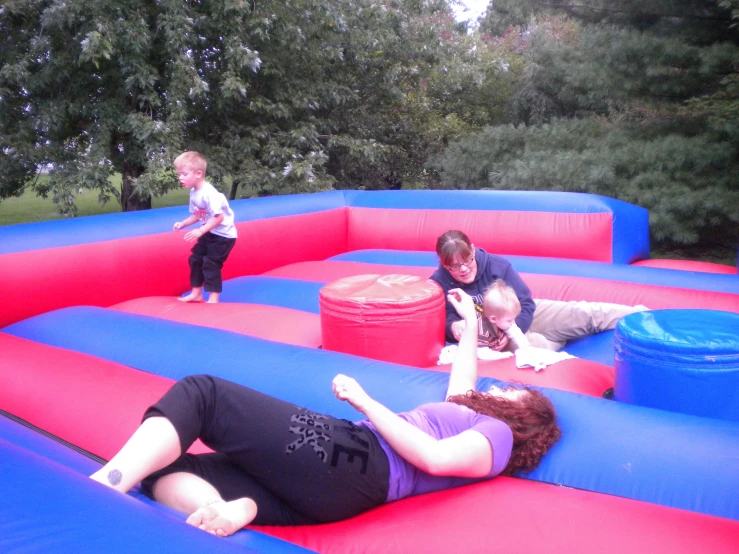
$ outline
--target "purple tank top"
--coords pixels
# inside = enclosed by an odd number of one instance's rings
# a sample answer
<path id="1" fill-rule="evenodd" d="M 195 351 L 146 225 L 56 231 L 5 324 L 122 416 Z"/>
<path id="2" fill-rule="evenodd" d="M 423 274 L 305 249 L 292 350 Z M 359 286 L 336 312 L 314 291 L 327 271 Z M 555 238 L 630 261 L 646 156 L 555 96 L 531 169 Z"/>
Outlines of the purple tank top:
<path id="1" fill-rule="evenodd" d="M 459 486 L 492 478 L 503 471 L 509 460 L 513 443 L 513 437 L 510 428 L 503 422 L 488 416 L 479 414 L 464 406 L 449 402 L 424 404 L 413 411 L 397 414 L 403 419 L 435 438 L 442 439 L 456 435 L 468 430 L 478 431 L 490 442 L 493 452 L 493 466 L 489 474 L 482 478 L 469 478 L 442 476 L 434 476 L 424 472 L 406 461 L 393 450 L 369 421 L 361 421 L 356 424 L 368 427 L 377 437 L 389 461 L 389 490 L 386 502 L 397 500 L 405 497 Z"/>

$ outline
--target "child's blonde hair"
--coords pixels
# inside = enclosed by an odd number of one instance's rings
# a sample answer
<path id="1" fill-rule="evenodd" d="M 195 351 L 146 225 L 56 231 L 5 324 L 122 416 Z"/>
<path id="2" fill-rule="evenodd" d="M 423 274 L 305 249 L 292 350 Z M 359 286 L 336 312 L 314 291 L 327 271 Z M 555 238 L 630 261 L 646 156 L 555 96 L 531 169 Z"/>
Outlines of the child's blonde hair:
<path id="1" fill-rule="evenodd" d="M 203 155 L 195 151 L 188 151 L 179 155 L 173 162 L 175 169 L 186 167 L 196 171 L 202 171 L 204 176 L 207 170 L 207 161 Z"/>
<path id="2" fill-rule="evenodd" d="M 483 303 L 483 312 L 488 315 L 493 315 L 512 314 L 515 318 L 521 313 L 521 304 L 514 289 L 506 284 L 503 280 L 498 279 L 484 292 Z"/>

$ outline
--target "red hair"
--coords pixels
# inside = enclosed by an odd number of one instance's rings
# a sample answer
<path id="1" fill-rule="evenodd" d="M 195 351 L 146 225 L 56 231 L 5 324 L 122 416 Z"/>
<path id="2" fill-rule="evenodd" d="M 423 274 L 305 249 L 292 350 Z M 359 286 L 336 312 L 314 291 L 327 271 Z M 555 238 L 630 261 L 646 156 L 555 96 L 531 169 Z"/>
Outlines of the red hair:
<path id="1" fill-rule="evenodd" d="M 550 400 L 537 390 L 525 387 L 526 394 L 514 400 L 509 399 L 471 390 L 464 394 L 449 397 L 447 401 L 466 406 L 476 412 L 503 421 L 511 428 L 513 435 L 513 448 L 509 462 L 500 475 L 511 475 L 521 472 L 530 472 L 538 466 L 542 458 L 561 436 L 561 431 L 556 421 L 556 412 Z"/>

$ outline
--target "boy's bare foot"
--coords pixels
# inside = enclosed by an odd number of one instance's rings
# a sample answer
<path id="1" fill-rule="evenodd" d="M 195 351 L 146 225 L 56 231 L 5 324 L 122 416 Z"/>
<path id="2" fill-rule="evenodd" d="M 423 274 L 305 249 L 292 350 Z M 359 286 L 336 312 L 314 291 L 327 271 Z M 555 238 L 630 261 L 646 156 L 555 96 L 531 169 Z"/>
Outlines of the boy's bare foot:
<path id="1" fill-rule="evenodd" d="M 179 301 L 184 302 L 202 302 L 203 299 L 202 292 L 193 291 L 188 294 L 184 296 L 178 298 Z"/>
<path id="2" fill-rule="evenodd" d="M 220 501 L 201 508 L 196 511 L 187 518 L 186 523 L 218 536 L 223 537 L 231 535 L 250 523 L 257 515 L 257 506 L 251 498 L 242 498 L 230 502 Z"/>
<path id="3" fill-rule="evenodd" d="M 220 293 L 215 292 L 211 292 L 210 291 L 209 296 L 207 303 L 218 303 L 219 301 L 219 297 Z"/>

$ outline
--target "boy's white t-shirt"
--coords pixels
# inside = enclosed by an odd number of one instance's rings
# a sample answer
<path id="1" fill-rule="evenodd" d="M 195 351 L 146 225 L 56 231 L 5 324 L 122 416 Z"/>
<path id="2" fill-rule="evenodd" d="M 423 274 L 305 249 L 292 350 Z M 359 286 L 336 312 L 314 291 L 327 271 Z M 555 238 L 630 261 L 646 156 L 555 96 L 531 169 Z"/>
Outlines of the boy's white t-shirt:
<path id="1" fill-rule="evenodd" d="M 223 214 L 223 219 L 219 225 L 210 230 L 211 233 L 228 238 L 237 238 L 237 231 L 234 225 L 234 214 L 229 205 L 225 195 L 220 192 L 212 185 L 208 182 L 204 181 L 198 190 L 194 188 L 190 190 L 190 195 L 189 210 L 191 214 L 195 214 L 203 225 L 216 215 Z"/>

